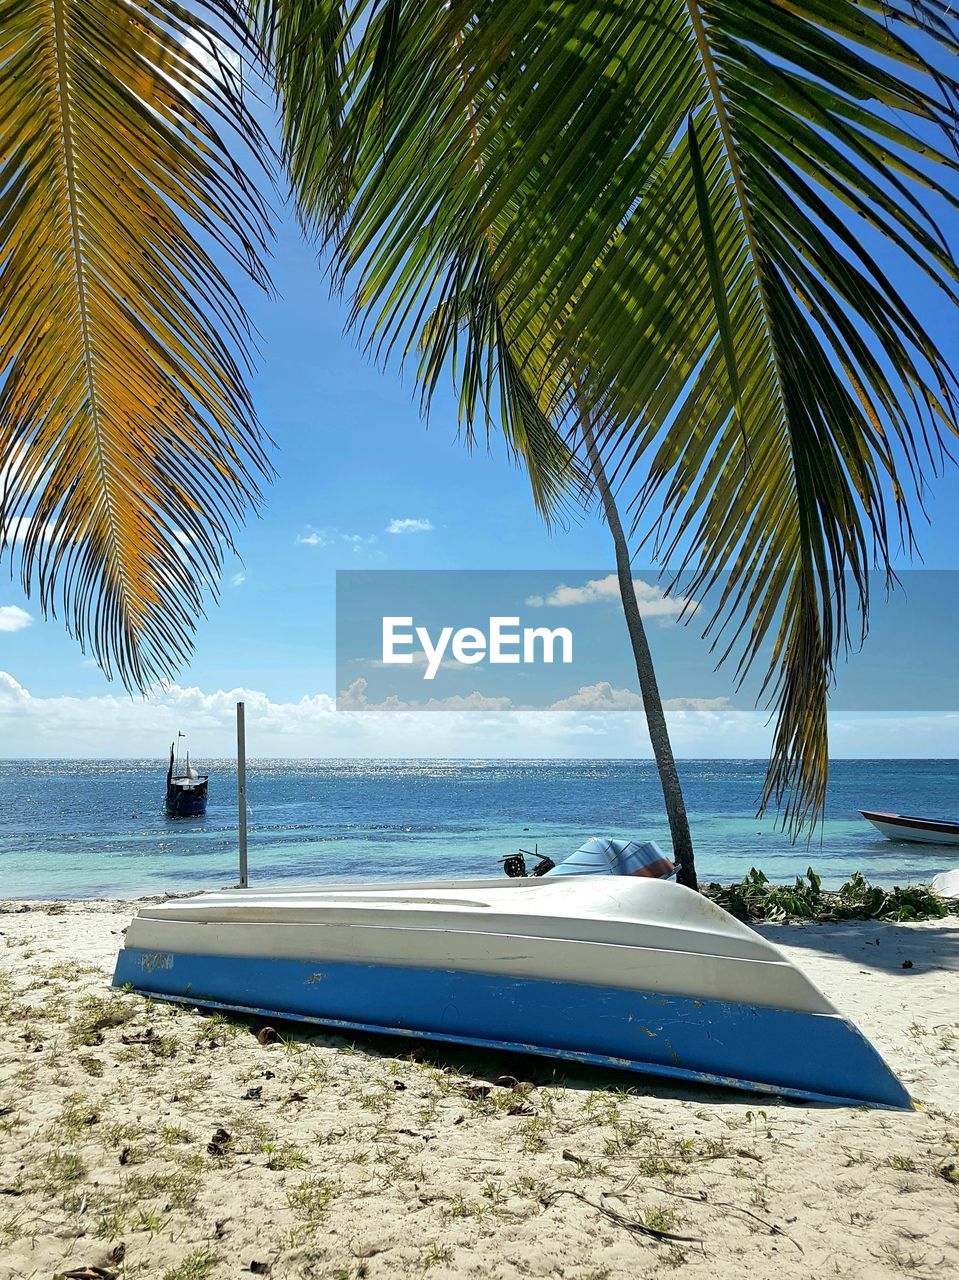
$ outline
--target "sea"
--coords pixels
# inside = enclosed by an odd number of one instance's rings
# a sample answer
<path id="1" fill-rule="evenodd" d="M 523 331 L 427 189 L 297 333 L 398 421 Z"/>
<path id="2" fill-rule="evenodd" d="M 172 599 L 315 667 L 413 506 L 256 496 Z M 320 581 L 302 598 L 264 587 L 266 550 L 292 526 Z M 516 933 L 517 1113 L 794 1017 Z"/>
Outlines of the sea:
<path id="1" fill-rule="evenodd" d="M 594 835 L 656 840 L 667 852 L 671 845 L 656 769 L 648 760 L 283 760 L 247 762 L 249 883 L 305 883 L 320 877 L 363 879 L 498 875 L 503 857 L 520 849 L 561 860 Z M 236 774 L 233 761 L 210 760 L 210 803 L 203 818 L 169 819 L 164 815 L 165 760 L 3 760 L 0 764 L 0 899 L 126 897 L 223 887 L 238 881 Z M 764 771 L 764 760 L 681 760 L 679 765 L 700 879 L 730 882 L 757 866 L 773 881 L 792 881 L 811 865 L 826 886 L 836 886 L 857 869 L 880 884 L 920 883 L 959 863 L 956 846 L 912 845 L 886 840 L 858 815 L 860 807 L 954 819 L 959 811 L 959 760 L 836 760 L 832 764 L 825 822 L 812 837 L 793 842 L 773 816 L 756 818 Z"/>
<path id="2" fill-rule="evenodd" d="M 668 852 L 669 834 L 654 764 L 635 760 L 389 760 L 250 760 L 247 771 L 250 884 L 307 882 L 322 877 L 361 879 L 499 875 L 501 859 L 520 849 L 548 854 L 557 862 L 594 834 L 655 840 Z M 150 760 L 0 760 L 0 898 L 120 898 L 223 887 L 237 882 L 238 871 L 236 779 L 233 761 L 210 761 L 210 802 L 203 818 L 171 820 L 163 812 L 166 761 Z M 685 760 L 679 764 L 701 880 L 738 880 L 755 865 L 774 881 L 789 881 L 812 865 L 827 886 L 836 886 L 857 869 L 880 885 L 919 883 L 959 862 L 959 848 L 889 842 L 859 816 L 860 807 L 955 819 L 959 805 L 959 760 L 839 760 L 832 763 L 825 823 L 812 838 L 793 843 L 772 817 L 755 817 L 766 764 L 762 761 Z"/>

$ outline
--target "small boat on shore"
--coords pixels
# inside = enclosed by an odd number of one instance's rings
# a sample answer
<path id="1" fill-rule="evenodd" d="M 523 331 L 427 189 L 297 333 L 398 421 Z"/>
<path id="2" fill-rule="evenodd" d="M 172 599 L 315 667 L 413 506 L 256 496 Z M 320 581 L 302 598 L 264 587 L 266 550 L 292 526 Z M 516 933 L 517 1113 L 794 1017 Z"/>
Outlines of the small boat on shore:
<path id="1" fill-rule="evenodd" d="M 113 981 L 152 997 L 252 1015 L 514 1051 L 818 1101 L 897 1108 L 910 1107 L 909 1095 L 873 1047 L 780 950 L 702 895 L 671 882 L 634 876 L 577 875 L 371 884 L 329 883 L 306 887 L 214 892 L 141 907 L 126 933 Z"/>
<path id="2" fill-rule="evenodd" d="M 875 811 L 860 811 L 861 815 L 885 836 L 892 840 L 945 845 L 959 845 L 959 821 L 942 820 Z"/>
<path id="3" fill-rule="evenodd" d="M 178 757 L 178 743 L 183 734 L 178 734 L 177 741 L 171 745 L 169 765 L 167 770 L 165 804 L 167 816 L 173 818 L 202 816 L 206 810 L 208 794 L 208 775 L 199 773 L 190 763 L 189 752 L 186 753 L 185 764 L 181 770 Z"/>

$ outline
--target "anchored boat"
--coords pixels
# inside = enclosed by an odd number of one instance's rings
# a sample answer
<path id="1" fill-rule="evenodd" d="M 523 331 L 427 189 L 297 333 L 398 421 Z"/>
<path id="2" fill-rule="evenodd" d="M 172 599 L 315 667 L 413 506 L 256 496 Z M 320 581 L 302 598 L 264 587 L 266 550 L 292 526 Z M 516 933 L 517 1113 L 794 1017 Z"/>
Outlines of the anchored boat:
<path id="1" fill-rule="evenodd" d="M 178 751 L 179 739 L 183 737 L 183 733 L 179 733 L 175 744 L 171 744 L 170 757 L 166 781 L 166 795 L 165 802 L 167 816 L 174 818 L 200 816 L 206 812 L 208 793 L 208 775 L 199 773 L 190 763 L 189 752 L 186 753 L 185 765 L 181 768 L 179 764 Z"/>
<path id="2" fill-rule="evenodd" d="M 959 845 L 959 822 L 872 811 L 860 811 L 862 816 L 884 835 L 893 840 L 937 844 Z"/>
<path id="3" fill-rule="evenodd" d="M 581 875 L 371 884 L 323 884 L 309 888 L 224 891 L 142 907 L 128 928 L 113 984 L 182 1003 L 354 1029 L 498 1048 L 815 1100 L 887 1107 L 910 1107 L 908 1093 L 867 1040 L 776 947 L 704 897 L 675 883 L 633 876 Z"/>

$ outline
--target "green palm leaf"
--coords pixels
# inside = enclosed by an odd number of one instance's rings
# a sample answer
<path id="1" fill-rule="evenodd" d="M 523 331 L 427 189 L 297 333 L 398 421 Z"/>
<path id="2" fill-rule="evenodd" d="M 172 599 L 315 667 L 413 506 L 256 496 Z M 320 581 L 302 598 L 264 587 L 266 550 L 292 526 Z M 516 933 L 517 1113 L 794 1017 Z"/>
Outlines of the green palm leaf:
<path id="1" fill-rule="evenodd" d="M 190 10 L 170 0 L 0 0 L 0 452 L 7 474 L 0 500 L 0 544 L 20 555 L 26 591 L 37 587 L 44 610 L 65 613 L 68 625 L 108 672 L 115 671 L 131 687 L 141 689 L 185 658 L 206 590 L 214 587 L 232 531 L 269 468 L 244 380 L 251 337 L 222 264 L 229 258 L 263 284 L 267 211 L 243 167 L 267 157 L 263 137 L 242 99 L 239 69 L 249 45 L 243 21 L 228 0 L 210 0 Z M 231 155 L 226 142 L 245 147 L 247 158 Z"/>
<path id="2" fill-rule="evenodd" d="M 959 266 L 939 224 L 959 205 L 959 86 L 951 73 L 959 50 L 959 21 L 944 0 L 674 0 L 588 4 L 565 0 L 308 0 L 262 1 L 284 99 L 287 154 L 305 216 L 328 235 L 340 280 L 353 282 L 355 310 L 388 352 L 425 348 L 427 395 L 444 367 L 488 404 L 505 355 L 545 417 L 559 430 L 578 387 L 599 423 L 603 456 L 658 560 L 694 574 L 694 589 L 714 603 L 708 638 L 742 675 L 759 660 L 777 722 L 766 796 L 780 804 L 795 831 L 822 812 L 828 764 L 827 699 L 836 657 L 869 610 L 869 568 L 889 566 L 898 532 L 911 544 L 910 507 L 956 420 L 956 378 L 917 312 L 915 282 L 922 276 L 936 286 L 944 315 L 959 304 Z M 490 306 L 497 315 L 498 359 L 463 361 L 460 352 L 487 352 Z M 322 38 L 297 42 L 307 16 Z M 470 305 L 480 281 L 489 306 Z"/>
<path id="3" fill-rule="evenodd" d="M 502 292 L 492 254 L 505 220 L 476 218 L 458 203 L 488 161 L 482 142 L 484 126 L 464 89 L 469 74 L 458 52 L 460 36 L 444 24 L 450 53 L 438 91 L 456 123 L 464 152 L 429 159 L 421 175 L 421 207 L 413 214 L 394 206 L 380 158 L 383 146 L 405 148 L 406 138 L 391 138 L 397 112 L 405 117 L 408 103 L 391 91 L 408 55 L 407 36 L 417 45 L 424 31 L 399 1 L 349 6 L 330 0 L 312 0 L 305 4 L 282 0 L 275 4 L 258 4 L 264 46 L 272 58 L 282 102 L 285 154 L 305 223 L 339 245 L 333 268 L 340 284 L 359 268 L 360 282 L 353 296 L 351 322 L 359 325 L 379 359 L 416 357 L 424 409 L 447 371 L 459 388 L 461 434 L 470 448 L 476 443 L 478 423 L 488 432 L 493 417 L 501 424 L 511 456 L 521 461 L 529 476 L 535 505 L 548 523 L 565 509 L 570 492 L 583 489 L 584 470 L 552 418 L 556 382 L 542 377 L 534 388 L 522 364 L 522 339 L 506 332 Z M 418 156 L 403 152 L 400 166 L 418 165 Z M 404 84 L 400 94 L 417 91 L 417 86 Z M 434 201 L 439 206 L 432 218 L 426 213 Z"/>

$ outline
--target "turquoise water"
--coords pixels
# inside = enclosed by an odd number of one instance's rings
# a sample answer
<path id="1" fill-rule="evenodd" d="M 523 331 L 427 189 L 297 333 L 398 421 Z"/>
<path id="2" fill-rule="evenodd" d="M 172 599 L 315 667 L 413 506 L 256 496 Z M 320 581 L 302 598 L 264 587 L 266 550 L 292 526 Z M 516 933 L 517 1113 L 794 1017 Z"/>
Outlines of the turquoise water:
<path id="1" fill-rule="evenodd" d="M 655 768 L 647 761 L 259 761 L 248 765 L 251 881 L 306 880 L 320 876 L 383 877 L 498 874 L 498 858 L 534 843 L 558 860 L 595 833 L 653 839 L 670 848 Z M 236 881 L 235 776 L 231 762 L 199 762 L 211 772 L 209 808 L 203 819 L 170 821 L 163 814 L 165 761 L 2 761 L 0 765 L 0 897 L 120 897 L 221 886 Z M 757 864 L 773 879 L 789 879 L 812 863 L 828 886 L 858 869 L 881 884 L 924 881 L 943 868 L 959 865 L 959 849 L 889 842 L 857 816 L 860 806 L 951 818 L 959 813 L 959 761 L 884 761 L 835 761 L 832 771 L 827 816 L 821 838 L 795 846 L 768 820 L 754 818 L 765 765 L 759 761 L 683 761 L 680 765 L 701 879 L 733 879 Z"/>

